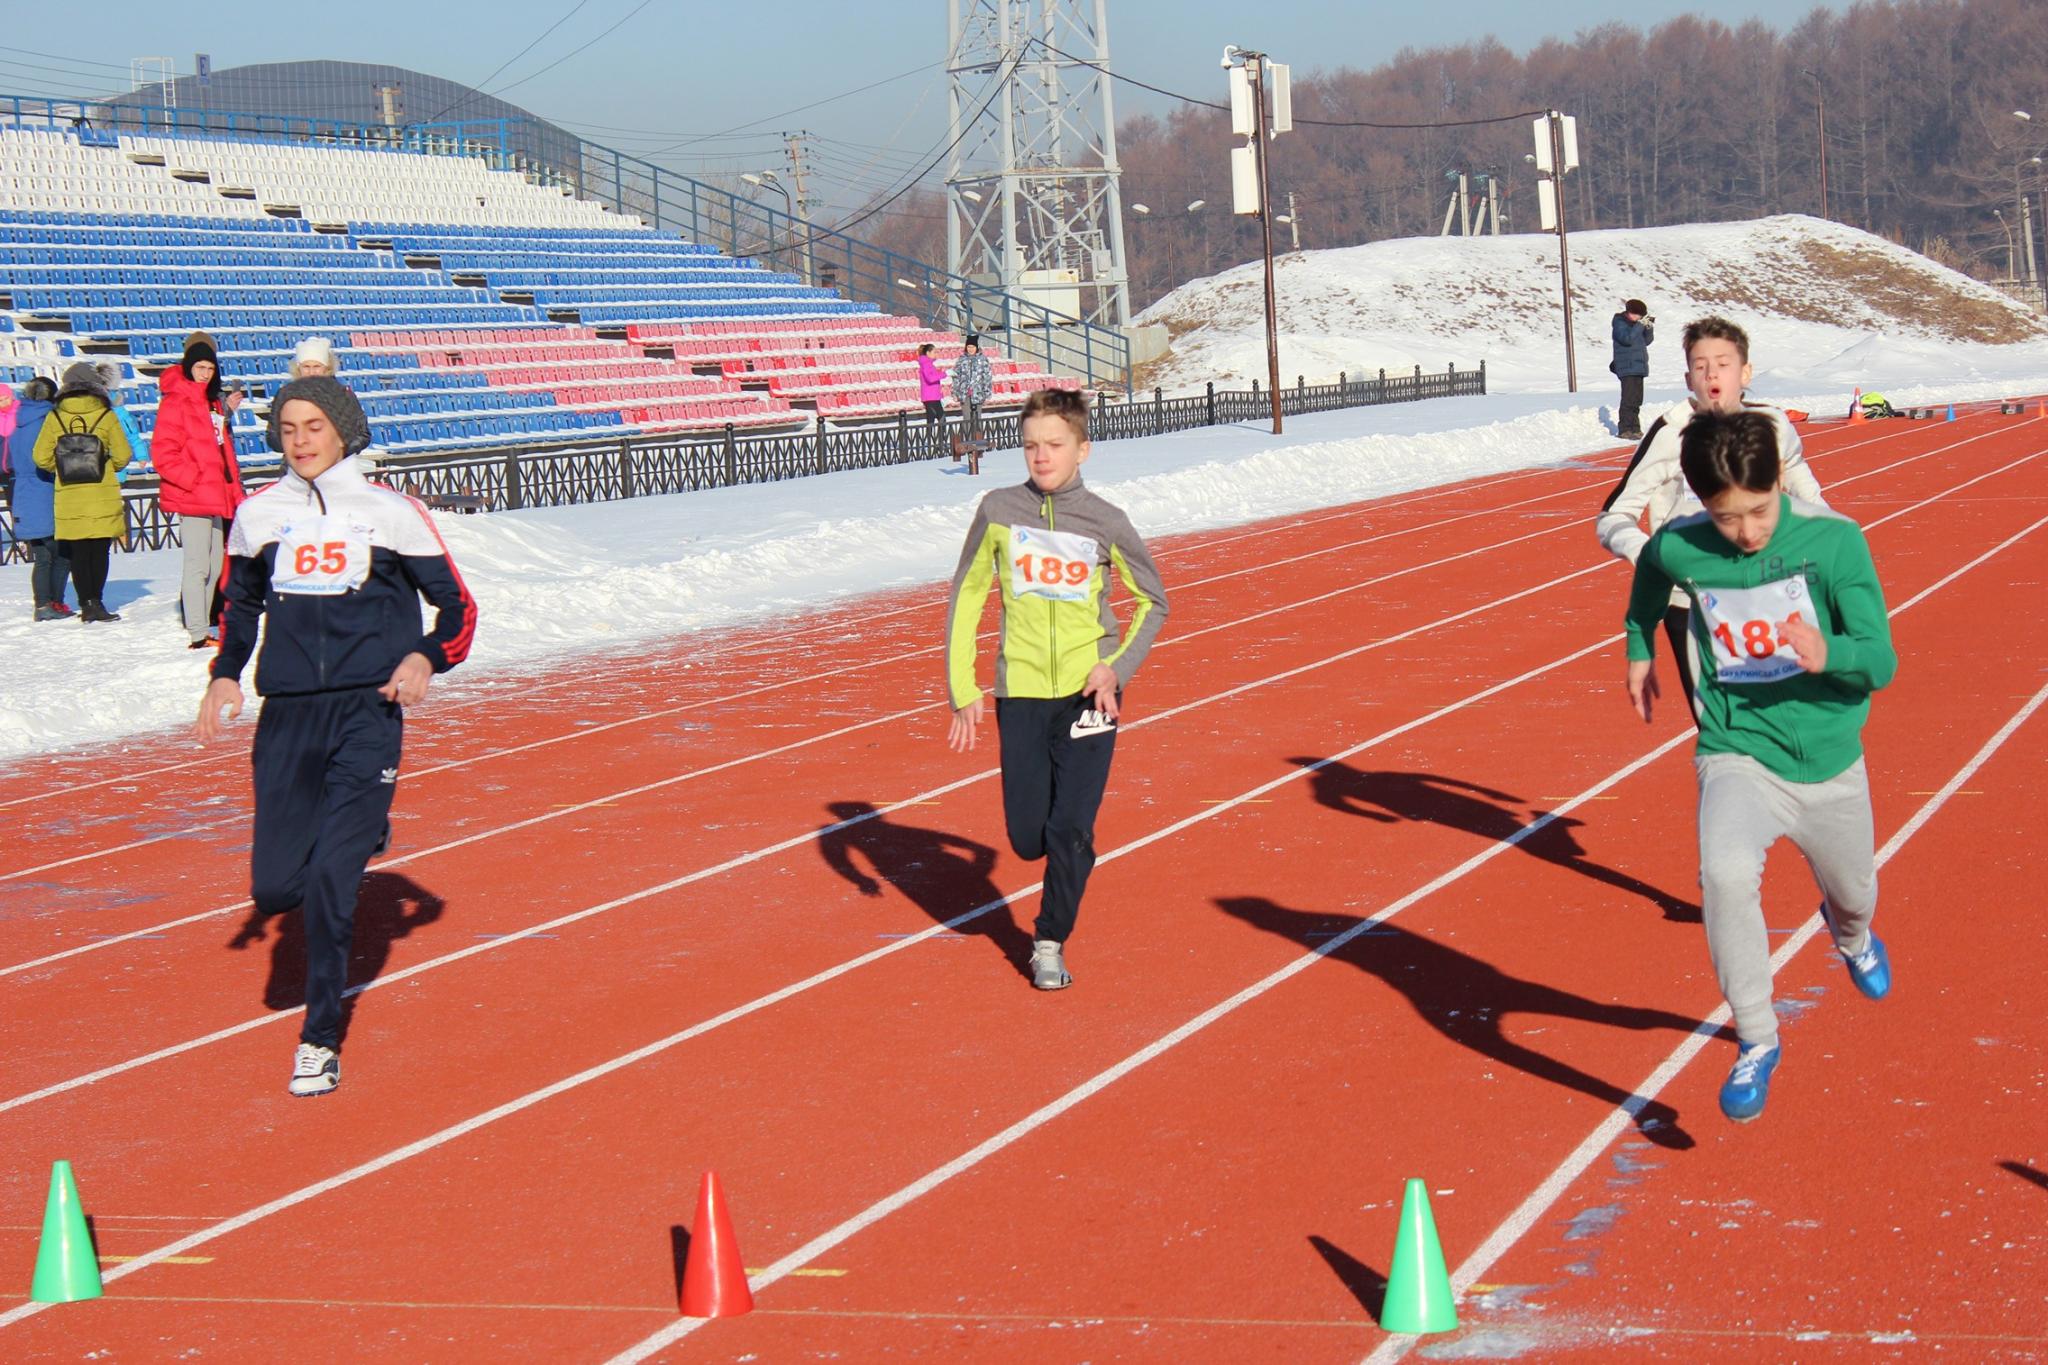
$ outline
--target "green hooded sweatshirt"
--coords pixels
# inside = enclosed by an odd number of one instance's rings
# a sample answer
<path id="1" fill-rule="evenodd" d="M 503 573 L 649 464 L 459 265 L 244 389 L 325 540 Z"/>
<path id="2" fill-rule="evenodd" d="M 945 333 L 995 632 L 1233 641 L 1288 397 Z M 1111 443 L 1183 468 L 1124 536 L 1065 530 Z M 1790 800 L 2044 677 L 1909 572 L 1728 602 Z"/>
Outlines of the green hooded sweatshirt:
<path id="1" fill-rule="evenodd" d="M 1790 782 L 1825 782 L 1853 765 L 1862 753 L 1860 733 L 1868 714 L 1870 693 L 1889 684 L 1898 668 L 1882 591 L 1862 532 L 1853 520 L 1781 493 L 1779 522 L 1769 542 L 1755 553 L 1745 553 L 1721 533 L 1705 512 L 1672 520 L 1651 537 L 1638 558 L 1626 622 L 1628 659 L 1652 660 L 1654 644 L 1674 584 L 1692 600 L 1690 645 L 1698 684 L 1698 753 L 1745 753 Z M 1825 666 L 1819 674 L 1803 671 L 1781 628 L 1794 614 L 1818 629 L 1827 642 Z"/>

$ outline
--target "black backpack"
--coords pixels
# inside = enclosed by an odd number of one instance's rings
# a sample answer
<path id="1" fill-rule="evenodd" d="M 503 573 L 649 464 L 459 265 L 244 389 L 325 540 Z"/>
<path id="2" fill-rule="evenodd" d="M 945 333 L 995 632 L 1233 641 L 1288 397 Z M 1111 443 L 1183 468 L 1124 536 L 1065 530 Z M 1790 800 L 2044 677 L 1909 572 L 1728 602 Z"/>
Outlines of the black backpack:
<path id="1" fill-rule="evenodd" d="M 104 408 L 101 415 L 88 424 L 84 418 L 75 414 L 67 415 L 54 447 L 55 476 L 58 486 L 101 483 L 104 479 L 109 458 L 105 444 L 95 432 L 112 410 Z"/>

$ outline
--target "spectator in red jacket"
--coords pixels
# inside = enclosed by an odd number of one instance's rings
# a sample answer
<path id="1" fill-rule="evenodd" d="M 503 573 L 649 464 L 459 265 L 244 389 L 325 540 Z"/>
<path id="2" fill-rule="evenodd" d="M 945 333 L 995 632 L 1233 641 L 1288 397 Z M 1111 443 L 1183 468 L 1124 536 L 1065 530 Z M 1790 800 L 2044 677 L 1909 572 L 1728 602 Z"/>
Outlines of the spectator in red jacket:
<path id="1" fill-rule="evenodd" d="M 164 512 L 178 515 L 183 552 L 181 613 L 193 649 L 207 647 L 212 605 L 225 555 L 226 529 L 245 496 L 234 451 L 231 424 L 240 393 L 223 394 L 217 354 L 210 338 L 199 332 L 188 339 L 181 363 L 158 376 L 161 397 L 152 438 L 152 461 L 161 482 L 159 500 Z"/>

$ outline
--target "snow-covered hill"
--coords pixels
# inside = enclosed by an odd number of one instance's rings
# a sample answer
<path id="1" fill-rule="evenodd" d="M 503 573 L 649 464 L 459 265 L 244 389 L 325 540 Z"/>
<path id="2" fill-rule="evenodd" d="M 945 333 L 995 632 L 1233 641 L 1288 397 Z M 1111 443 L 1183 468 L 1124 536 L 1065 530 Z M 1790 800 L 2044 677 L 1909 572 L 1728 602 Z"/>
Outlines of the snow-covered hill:
<path id="1" fill-rule="evenodd" d="M 2004 378 L 2031 356 L 2048 376 L 2048 331 L 2037 316 L 1997 292 L 1882 238 L 1808 216 L 1779 216 L 1750 222 L 1575 233 L 1569 238 L 1580 384 L 1589 391 L 1608 386 L 1609 320 L 1625 298 L 1642 297 L 1658 321 L 1651 386 L 1681 383 L 1680 329 L 1691 319 L 1717 311 L 1739 321 L 1751 334 L 1760 390 L 1773 372 L 1800 388 L 1840 381 L 1844 389 Z M 1283 256 L 1277 266 L 1282 382 L 1331 380 L 1342 370 L 1354 375 L 1486 362 L 1494 391 L 1555 392 L 1565 383 L 1556 237 L 1520 233 L 1503 237 L 1401 239 Z M 1266 375 L 1261 267 L 1255 262 L 1182 286 L 1146 310 L 1139 321 L 1165 324 L 1174 336 L 1172 356 L 1148 380 L 1171 391 L 1215 380 L 1240 385 Z"/>

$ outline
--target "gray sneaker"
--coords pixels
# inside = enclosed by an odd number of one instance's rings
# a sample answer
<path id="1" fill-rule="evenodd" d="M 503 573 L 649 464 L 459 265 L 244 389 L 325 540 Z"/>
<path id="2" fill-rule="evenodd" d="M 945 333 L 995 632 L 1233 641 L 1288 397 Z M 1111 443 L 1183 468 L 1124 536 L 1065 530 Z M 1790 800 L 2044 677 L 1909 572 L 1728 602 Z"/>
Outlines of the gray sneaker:
<path id="1" fill-rule="evenodd" d="M 338 1055 L 334 1049 L 302 1042 L 295 1050 L 293 1072 L 287 1088 L 292 1095 L 302 1097 L 326 1094 L 335 1089 L 339 1082 Z"/>
<path id="2" fill-rule="evenodd" d="M 1031 959 L 1032 981 L 1035 988 L 1044 991 L 1061 990 L 1071 985 L 1072 979 L 1066 969 L 1063 958 L 1063 944 L 1052 940 L 1035 940 Z"/>

